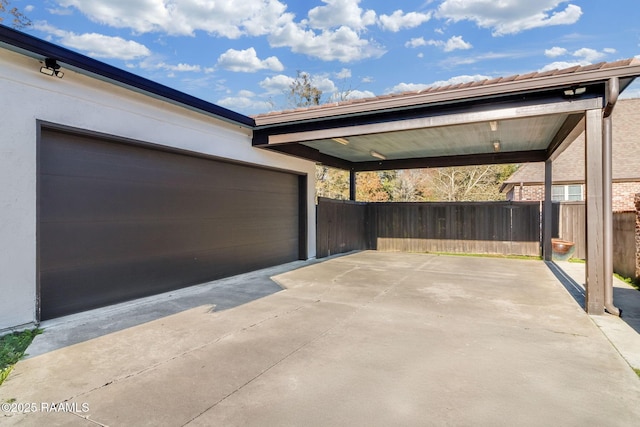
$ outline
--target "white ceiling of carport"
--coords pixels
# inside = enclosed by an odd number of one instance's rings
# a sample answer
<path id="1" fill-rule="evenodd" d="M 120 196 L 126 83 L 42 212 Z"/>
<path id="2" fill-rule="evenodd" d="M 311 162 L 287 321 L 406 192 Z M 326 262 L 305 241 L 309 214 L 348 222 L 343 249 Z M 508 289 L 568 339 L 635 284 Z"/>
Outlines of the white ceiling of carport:
<path id="1" fill-rule="evenodd" d="M 364 135 L 347 136 L 348 145 L 343 145 L 332 139 L 324 139 L 302 142 L 302 144 L 318 150 L 323 153 L 354 162 L 372 160 L 371 149 L 390 159 L 399 159 L 477 154 L 495 152 L 494 142 L 499 142 L 499 152 L 539 150 L 546 149 L 549 143 L 557 133 L 569 114 L 555 114 L 542 116 L 502 120 L 497 121 L 497 130 L 492 132 L 490 122 L 482 122 L 448 126 L 442 126 L 401 131 L 395 131 Z"/>

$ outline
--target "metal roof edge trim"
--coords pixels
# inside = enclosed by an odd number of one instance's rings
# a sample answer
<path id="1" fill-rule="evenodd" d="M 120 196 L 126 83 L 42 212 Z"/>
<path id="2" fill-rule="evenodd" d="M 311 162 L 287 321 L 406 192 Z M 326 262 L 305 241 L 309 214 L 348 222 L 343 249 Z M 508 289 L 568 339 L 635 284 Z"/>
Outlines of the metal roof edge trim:
<path id="1" fill-rule="evenodd" d="M 258 129 L 272 126 L 306 121 L 319 120 L 372 112 L 379 112 L 416 106 L 421 104 L 425 105 L 448 101 L 448 102 L 499 95 L 508 95 L 520 92 L 528 92 L 540 89 L 549 89 L 580 84 L 603 82 L 613 77 L 635 77 L 640 76 L 640 63 L 620 66 L 563 74 L 537 77 L 521 80 L 513 80 L 487 85 L 458 88 L 436 92 L 417 93 L 391 97 L 373 98 L 369 101 L 363 100 L 355 104 L 339 105 L 324 104 L 321 108 L 305 109 L 253 117 Z"/>
<path id="2" fill-rule="evenodd" d="M 0 43 L 9 46 L 38 55 L 44 58 L 49 57 L 54 59 L 63 64 L 85 72 L 89 75 L 99 76 L 122 85 L 181 105 L 213 115 L 225 121 L 251 128 L 255 128 L 255 122 L 252 118 L 201 99 L 110 65 L 33 36 L 10 28 L 0 24 Z"/>

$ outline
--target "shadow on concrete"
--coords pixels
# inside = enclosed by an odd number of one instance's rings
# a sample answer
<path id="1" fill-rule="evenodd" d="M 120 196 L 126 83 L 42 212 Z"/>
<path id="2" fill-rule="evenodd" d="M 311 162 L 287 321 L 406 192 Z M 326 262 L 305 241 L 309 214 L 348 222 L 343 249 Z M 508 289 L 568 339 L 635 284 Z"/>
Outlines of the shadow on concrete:
<path id="1" fill-rule="evenodd" d="M 622 312 L 621 318 L 640 335 L 640 291 L 630 288 L 614 287 L 613 293 L 614 303 Z"/>
<path id="2" fill-rule="evenodd" d="M 621 310 L 621 314 L 620 318 L 640 335 L 640 292 L 634 288 L 620 280 L 614 277 L 613 282 L 613 297 L 614 305 Z M 582 309 L 585 307 L 585 288 L 584 279 L 579 282 L 575 278 L 584 278 L 585 272 L 585 264 L 579 263 L 560 262 L 560 263 L 544 261 L 545 263 Z"/>
<path id="3" fill-rule="evenodd" d="M 585 308 L 585 291 L 583 286 L 575 281 L 572 277 L 568 274 L 555 263 L 551 261 L 544 261 L 547 266 L 565 288 L 578 304 L 580 307 Z"/>
<path id="4" fill-rule="evenodd" d="M 45 321 L 38 326 L 44 330 L 43 334 L 37 336 L 28 349 L 26 358 L 34 357 L 55 350 L 155 320 L 201 306 L 211 306 L 211 311 L 219 311 L 229 309 L 283 290 L 271 277 L 309 265 L 318 261 L 310 260 L 308 261 L 298 261 L 226 278 L 165 293 Z"/>

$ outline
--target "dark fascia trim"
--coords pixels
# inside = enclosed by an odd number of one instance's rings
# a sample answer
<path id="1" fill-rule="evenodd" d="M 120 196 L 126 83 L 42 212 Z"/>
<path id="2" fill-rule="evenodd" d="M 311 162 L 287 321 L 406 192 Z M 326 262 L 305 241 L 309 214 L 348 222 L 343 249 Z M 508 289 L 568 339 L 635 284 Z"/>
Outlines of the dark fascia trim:
<path id="1" fill-rule="evenodd" d="M 30 52 L 44 58 L 52 58 L 63 64 L 107 79 L 169 101 L 211 114 L 229 122 L 251 128 L 255 127 L 255 120 L 249 117 L 225 108 L 144 78 L 46 41 L 10 28 L 0 24 L 0 42 L 13 47 Z"/>
<path id="2" fill-rule="evenodd" d="M 318 150 L 301 144 L 292 143 L 294 144 L 283 144 L 275 146 L 262 147 L 268 149 L 296 157 L 321 163 L 326 166 L 347 170 L 352 168 L 353 163 L 333 156 L 322 153 Z"/>
<path id="3" fill-rule="evenodd" d="M 335 168 L 357 172 L 391 170 L 429 168 L 460 166 L 468 166 L 488 164 L 503 164 L 539 162 L 546 160 L 546 150 L 540 150 L 496 153 L 485 153 L 465 155 L 415 158 L 377 161 L 352 162 L 324 154 L 313 148 L 297 144 L 284 144 L 265 148 L 298 157 L 302 157 Z"/>
<path id="4" fill-rule="evenodd" d="M 412 158 L 392 160 L 357 162 L 352 163 L 352 170 L 357 172 L 366 171 L 392 170 L 462 166 L 468 166 L 488 164 L 499 164 L 522 163 L 545 161 L 546 157 L 546 150 L 535 150 L 531 151 L 526 151 L 495 153 L 487 153 L 451 156 L 430 157 L 422 158 Z"/>

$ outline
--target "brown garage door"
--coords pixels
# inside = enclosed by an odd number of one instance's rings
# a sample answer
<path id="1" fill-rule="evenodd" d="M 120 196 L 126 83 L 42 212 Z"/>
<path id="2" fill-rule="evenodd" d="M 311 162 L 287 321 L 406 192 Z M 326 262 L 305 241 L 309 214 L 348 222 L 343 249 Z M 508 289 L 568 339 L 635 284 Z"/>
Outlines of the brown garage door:
<path id="1" fill-rule="evenodd" d="M 298 175 L 127 144 L 50 129 L 42 129 L 39 158 L 39 258 L 41 319 L 47 319 L 291 261 L 300 258 L 300 224 L 302 179 Z"/>

